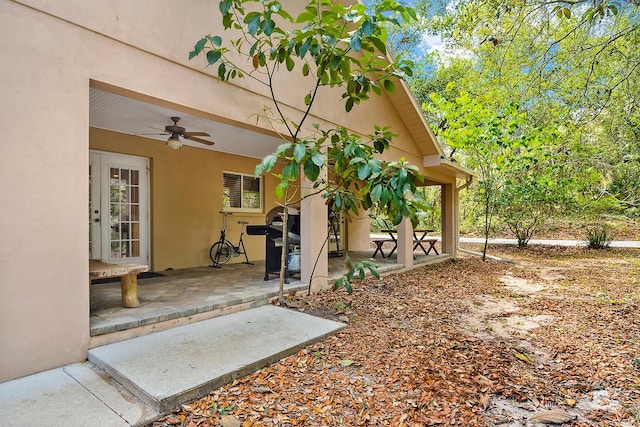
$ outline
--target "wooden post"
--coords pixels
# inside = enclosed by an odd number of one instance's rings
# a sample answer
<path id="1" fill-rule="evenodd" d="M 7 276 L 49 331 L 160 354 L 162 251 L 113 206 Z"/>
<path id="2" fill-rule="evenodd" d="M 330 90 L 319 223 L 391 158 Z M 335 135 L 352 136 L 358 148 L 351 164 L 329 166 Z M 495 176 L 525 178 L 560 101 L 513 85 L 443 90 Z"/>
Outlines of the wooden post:
<path id="1" fill-rule="evenodd" d="M 137 273 L 134 273 L 121 276 L 121 289 L 122 295 L 123 307 L 128 308 L 132 308 L 139 307 L 140 305 L 137 292 Z"/>

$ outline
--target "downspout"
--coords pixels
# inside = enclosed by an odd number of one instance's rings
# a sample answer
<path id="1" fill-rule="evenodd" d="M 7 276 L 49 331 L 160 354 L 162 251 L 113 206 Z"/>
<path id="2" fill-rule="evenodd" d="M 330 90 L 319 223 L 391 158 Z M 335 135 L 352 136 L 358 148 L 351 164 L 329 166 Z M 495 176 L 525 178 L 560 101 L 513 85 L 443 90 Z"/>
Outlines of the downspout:
<path id="1" fill-rule="evenodd" d="M 459 187 L 455 188 L 458 193 L 463 190 L 469 187 L 473 182 L 473 175 L 469 175 L 469 177 L 465 182 L 464 184 Z M 460 242 L 459 223 L 459 219 L 460 213 L 458 210 L 458 214 L 456 216 L 456 221 L 458 222 L 457 227 L 456 251 L 460 251 Z M 459 210 L 459 196 L 458 201 L 457 205 Z"/>

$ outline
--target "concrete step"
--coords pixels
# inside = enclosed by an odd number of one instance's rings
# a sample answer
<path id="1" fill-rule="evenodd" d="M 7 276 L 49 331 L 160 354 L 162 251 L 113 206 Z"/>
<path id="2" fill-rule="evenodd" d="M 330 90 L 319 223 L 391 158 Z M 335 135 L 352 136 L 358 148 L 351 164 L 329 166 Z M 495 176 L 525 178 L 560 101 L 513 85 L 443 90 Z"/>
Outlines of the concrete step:
<path id="1" fill-rule="evenodd" d="M 286 357 L 304 347 L 344 328 L 344 324 L 273 306 L 264 306 L 199 322 L 141 337 L 96 348 L 89 351 L 89 361 L 101 368 L 139 399 L 161 415 L 183 403 L 196 399 L 225 384 Z"/>

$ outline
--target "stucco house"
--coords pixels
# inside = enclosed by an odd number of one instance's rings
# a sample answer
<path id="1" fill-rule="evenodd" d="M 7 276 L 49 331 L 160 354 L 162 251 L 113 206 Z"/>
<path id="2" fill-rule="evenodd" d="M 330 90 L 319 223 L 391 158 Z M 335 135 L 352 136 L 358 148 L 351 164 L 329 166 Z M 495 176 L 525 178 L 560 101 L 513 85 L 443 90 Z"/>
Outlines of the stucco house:
<path id="1" fill-rule="evenodd" d="M 221 82 L 201 58 L 189 61 L 188 53 L 201 36 L 222 31 L 217 1 L 197 0 L 183 3 L 167 0 L 120 1 L 38 0 L 0 0 L 0 30 L 2 98 L 0 102 L 0 193 L 4 201 L 0 218 L 0 328 L 0 382 L 86 359 L 90 344 L 88 258 L 148 265 L 154 271 L 202 266 L 210 263 L 208 250 L 221 228 L 221 209 L 234 210 L 231 234 L 237 236 L 236 220 L 263 224 L 265 215 L 276 203 L 272 176 L 253 177 L 255 164 L 282 142 L 268 125 L 254 117 L 269 102 L 268 93 L 249 79 Z M 355 133 L 369 134 L 375 125 L 391 126 L 398 135 L 387 155 L 389 159 L 405 158 L 422 169 L 426 185 L 440 187 L 442 203 L 441 252 L 456 256 L 458 234 L 458 192 L 471 178 L 470 172 L 446 160 L 405 83 L 398 83 L 396 92 L 375 96 L 346 115 L 335 92 L 325 91 L 315 105 L 310 122 L 345 126 Z M 315 253 L 325 251 L 317 268 L 322 279 L 312 282 L 314 290 L 327 286 L 326 237 L 327 210 L 322 197 L 307 200 L 301 207 L 301 281 L 308 281 Z M 187 131 L 210 133 L 214 146 L 182 139 L 180 149 L 171 149 L 163 129 L 177 116 Z M 366 217 L 345 224 L 346 250 L 370 250 L 369 223 Z M 398 262 L 409 268 L 413 264 L 410 221 L 403 221 L 398 230 Z M 282 83 L 291 88 L 281 101 L 292 111 L 303 111 L 302 83 L 295 74 Z M 230 208 L 224 204 L 234 190 L 226 181 L 241 183 L 255 198 Z M 245 240 L 254 260 L 265 259 L 264 241 Z M 118 199 L 109 188 L 113 183 L 130 197 Z"/>

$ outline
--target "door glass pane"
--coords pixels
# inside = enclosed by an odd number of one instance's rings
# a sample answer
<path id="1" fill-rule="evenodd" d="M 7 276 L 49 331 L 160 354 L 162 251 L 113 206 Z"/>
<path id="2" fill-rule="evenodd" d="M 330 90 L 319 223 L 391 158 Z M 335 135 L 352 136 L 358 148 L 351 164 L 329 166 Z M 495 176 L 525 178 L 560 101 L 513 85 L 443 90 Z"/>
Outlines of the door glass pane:
<path id="1" fill-rule="evenodd" d="M 110 172 L 110 209 L 111 239 L 110 246 L 112 259 L 122 259 L 140 256 L 140 234 L 139 195 L 140 191 L 139 184 L 139 171 L 135 170 L 111 167 Z"/>

